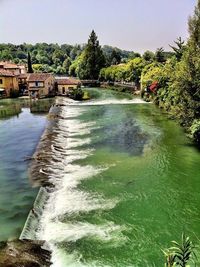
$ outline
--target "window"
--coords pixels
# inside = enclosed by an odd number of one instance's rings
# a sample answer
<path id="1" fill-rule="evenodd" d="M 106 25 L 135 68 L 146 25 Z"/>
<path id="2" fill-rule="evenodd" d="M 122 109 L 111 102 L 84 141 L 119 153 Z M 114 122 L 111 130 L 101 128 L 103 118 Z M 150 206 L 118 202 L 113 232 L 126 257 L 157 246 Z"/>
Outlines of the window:
<path id="1" fill-rule="evenodd" d="M 36 81 L 35 84 L 36 88 L 38 85 L 38 81 Z"/>
<path id="2" fill-rule="evenodd" d="M 3 80 L 1 78 L 0 80 L 0 84 L 3 84 Z"/>

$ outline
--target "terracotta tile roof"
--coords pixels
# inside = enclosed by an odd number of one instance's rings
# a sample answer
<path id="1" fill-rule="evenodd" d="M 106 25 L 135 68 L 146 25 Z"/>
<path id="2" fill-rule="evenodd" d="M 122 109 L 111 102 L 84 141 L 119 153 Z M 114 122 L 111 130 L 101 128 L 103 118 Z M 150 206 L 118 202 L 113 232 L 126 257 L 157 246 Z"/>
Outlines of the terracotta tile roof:
<path id="1" fill-rule="evenodd" d="M 67 78 L 63 79 L 56 79 L 57 84 L 60 85 L 76 85 L 80 84 L 80 81 L 73 78 Z"/>
<path id="2" fill-rule="evenodd" d="M 18 65 L 10 62 L 1 61 L 0 64 L 0 66 L 3 66 L 3 68 L 8 69 L 14 69 L 12 68 L 17 69 L 20 67 Z"/>
<path id="3" fill-rule="evenodd" d="M 15 75 L 11 72 L 7 70 L 4 69 L 0 69 L 0 77 L 15 77 Z"/>
<path id="4" fill-rule="evenodd" d="M 41 82 L 39 81 L 44 81 L 48 78 L 52 76 L 52 74 L 48 73 L 29 73 L 27 76 L 27 81 L 29 82 L 33 82 L 38 81 Z"/>
<path id="5" fill-rule="evenodd" d="M 17 78 L 26 79 L 27 78 L 27 74 L 20 74 L 15 76 L 19 77 Z"/>

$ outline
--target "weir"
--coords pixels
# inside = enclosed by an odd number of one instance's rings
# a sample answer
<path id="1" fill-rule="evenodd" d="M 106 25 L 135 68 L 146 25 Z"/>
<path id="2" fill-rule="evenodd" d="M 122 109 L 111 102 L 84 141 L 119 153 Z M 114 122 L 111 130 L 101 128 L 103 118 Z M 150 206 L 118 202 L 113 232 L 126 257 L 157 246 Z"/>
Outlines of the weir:
<path id="1" fill-rule="evenodd" d="M 21 234 L 19 239 L 21 240 L 28 239 L 33 240 L 37 240 L 36 233 L 38 227 L 39 221 L 43 211 L 44 205 L 48 198 L 47 189 L 43 187 L 41 187 L 35 200 L 33 207 L 34 208 L 30 211 L 28 216 Z"/>

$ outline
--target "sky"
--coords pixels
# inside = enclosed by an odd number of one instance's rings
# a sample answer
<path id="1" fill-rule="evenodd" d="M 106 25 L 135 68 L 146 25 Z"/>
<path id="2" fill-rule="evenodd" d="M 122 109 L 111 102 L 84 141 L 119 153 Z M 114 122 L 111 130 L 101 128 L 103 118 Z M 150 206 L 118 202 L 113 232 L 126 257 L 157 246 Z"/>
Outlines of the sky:
<path id="1" fill-rule="evenodd" d="M 81 44 L 86 43 L 90 32 L 94 29 L 98 36 L 101 45 L 110 45 L 124 49 L 139 52 L 143 52 L 147 50 L 155 51 L 158 47 L 163 47 L 169 51 L 169 44 L 172 44 L 175 39 L 180 36 L 185 40 L 188 36 L 188 31 L 187 23 L 189 15 L 193 14 L 195 4 L 197 0 L 0 0 L 0 43 L 8 43 L 20 44 L 25 42 L 34 44 L 38 42 L 54 43 Z"/>

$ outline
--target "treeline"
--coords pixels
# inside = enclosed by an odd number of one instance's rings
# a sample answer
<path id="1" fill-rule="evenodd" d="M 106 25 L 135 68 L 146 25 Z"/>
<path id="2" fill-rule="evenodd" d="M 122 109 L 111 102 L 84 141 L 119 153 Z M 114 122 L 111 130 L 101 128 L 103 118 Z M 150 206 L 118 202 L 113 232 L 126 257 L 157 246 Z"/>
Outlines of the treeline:
<path id="1" fill-rule="evenodd" d="M 72 64 L 81 54 L 84 50 L 87 44 L 79 45 L 74 45 L 62 44 L 64 45 L 42 43 L 38 43 L 34 45 L 25 43 L 20 45 L 8 44 L 0 44 L 0 61 L 11 61 L 15 63 L 27 63 L 28 52 L 29 54 L 30 52 L 32 65 L 35 72 L 49 72 L 57 74 L 62 74 L 66 75 L 69 74 L 69 69 Z M 137 54 L 131 51 L 122 50 L 118 48 L 105 45 L 102 49 L 105 60 L 105 66 L 109 66 L 113 64 L 118 64 L 122 62 L 126 62 Z"/>
<path id="2" fill-rule="evenodd" d="M 122 82 L 134 82 L 138 87 L 140 84 L 141 76 L 142 72 L 145 67 L 145 66 L 149 65 L 153 63 L 157 63 L 164 64 L 168 59 L 172 58 L 175 54 L 174 52 L 165 52 L 163 48 L 158 48 L 155 53 L 154 53 L 150 51 L 146 51 L 143 55 L 144 56 L 137 55 L 132 59 L 125 63 L 117 64 L 119 65 L 114 65 L 101 69 L 99 78 L 103 81 Z"/>

